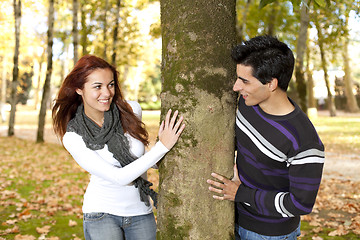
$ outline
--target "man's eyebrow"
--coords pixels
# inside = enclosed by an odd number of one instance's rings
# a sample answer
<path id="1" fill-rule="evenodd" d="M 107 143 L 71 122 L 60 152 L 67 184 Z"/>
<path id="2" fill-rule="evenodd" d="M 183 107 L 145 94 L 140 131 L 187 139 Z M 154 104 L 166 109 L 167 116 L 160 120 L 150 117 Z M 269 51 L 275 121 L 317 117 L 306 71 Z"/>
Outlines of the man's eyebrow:
<path id="1" fill-rule="evenodd" d="M 243 81 L 250 81 L 246 79 L 241 77 L 242 76 L 237 76 L 238 78 L 239 79 Z"/>

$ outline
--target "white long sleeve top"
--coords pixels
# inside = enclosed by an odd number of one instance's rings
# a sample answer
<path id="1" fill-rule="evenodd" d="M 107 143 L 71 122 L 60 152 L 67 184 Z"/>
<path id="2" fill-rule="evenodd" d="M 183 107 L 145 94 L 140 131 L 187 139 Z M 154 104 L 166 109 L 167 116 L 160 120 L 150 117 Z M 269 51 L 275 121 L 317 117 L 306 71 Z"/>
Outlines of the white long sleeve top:
<path id="1" fill-rule="evenodd" d="M 135 216 L 147 214 L 152 212 L 152 206 L 147 206 L 140 199 L 139 191 L 132 183 L 136 178 L 142 175 L 146 178 L 146 174 L 147 170 L 157 163 L 169 150 L 159 141 L 146 154 L 144 144 L 140 141 L 127 134 L 125 134 L 128 139 L 131 153 L 139 158 L 122 168 L 119 162 L 114 158 L 112 153 L 108 149 L 106 144 L 103 149 L 97 150 L 92 150 L 87 148 L 81 136 L 73 132 L 66 132 L 63 138 L 63 145 L 81 167 L 91 174 L 90 180 L 84 196 L 83 207 L 82 209 L 84 213 L 98 212 L 102 212 L 120 216 Z M 142 112 L 141 107 L 137 102 L 129 101 L 134 112 L 141 120 Z"/>

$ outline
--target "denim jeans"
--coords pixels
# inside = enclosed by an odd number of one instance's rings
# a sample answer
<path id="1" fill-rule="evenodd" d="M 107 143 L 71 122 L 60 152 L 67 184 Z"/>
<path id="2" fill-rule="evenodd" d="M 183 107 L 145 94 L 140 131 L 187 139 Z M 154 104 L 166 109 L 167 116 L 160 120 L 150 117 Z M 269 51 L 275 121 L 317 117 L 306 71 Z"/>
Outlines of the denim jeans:
<path id="1" fill-rule="evenodd" d="M 156 224 L 155 219 L 153 213 L 138 216 L 126 217 L 117 216 L 106 213 L 84 213 L 83 223 L 85 239 L 88 240 L 150 240 L 156 240 Z"/>
<path id="2" fill-rule="evenodd" d="M 300 229 L 300 223 L 299 226 L 296 230 L 289 234 L 280 236 L 267 236 L 259 234 L 256 233 L 245 229 L 236 224 L 235 229 L 235 239 L 238 240 L 284 240 L 296 240 L 298 236 L 302 235 L 301 234 Z"/>

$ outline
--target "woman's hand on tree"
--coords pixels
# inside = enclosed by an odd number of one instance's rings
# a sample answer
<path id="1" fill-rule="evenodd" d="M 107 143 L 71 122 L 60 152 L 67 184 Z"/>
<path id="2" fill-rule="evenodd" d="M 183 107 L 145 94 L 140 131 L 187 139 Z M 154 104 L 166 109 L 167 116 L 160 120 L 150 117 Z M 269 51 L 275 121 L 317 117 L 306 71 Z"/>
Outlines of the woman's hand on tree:
<path id="1" fill-rule="evenodd" d="M 178 111 L 176 110 L 171 118 L 171 108 L 167 113 L 165 120 L 161 123 L 158 134 L 159 138 L 159 139 L 163 144 L 164 146 L 170 150 L 175 144 L 178 140 L 185 127 L 185 124 L 182 124 L 183 120 L 182 116 L 176 121 L 178 115 Z"/>

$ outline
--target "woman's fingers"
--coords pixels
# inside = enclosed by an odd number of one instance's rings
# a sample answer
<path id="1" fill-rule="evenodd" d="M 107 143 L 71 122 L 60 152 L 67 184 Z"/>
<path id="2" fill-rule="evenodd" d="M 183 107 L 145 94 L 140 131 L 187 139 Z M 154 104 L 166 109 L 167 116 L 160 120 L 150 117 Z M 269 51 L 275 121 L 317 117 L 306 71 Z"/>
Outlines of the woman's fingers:
<path id="1" fill-rule="evenodd" d="M 171 110 L 169 110 L 165 118 L 165 121 L 163 121 L 159 129 L 159 140 L 169 149 L 171 149 L 175 144 L 177 142 L 180 135 L 183 131 L 185 127 L 185 124 L 182 124 L 182 123 L 184 119 L 181 115 L 177 120 L 179 112 L 176 110 L 173 115 L 172 117 L 171 114 Z"/>
<path id="2" fill-rule="evenodd" d="M 169 123 L 171 115 L 172 110 L 170 109 L 169 109 L 166 115 L 165 120 L 165 124 L 164 128 L 168 128 L 169 127 Z"/>

